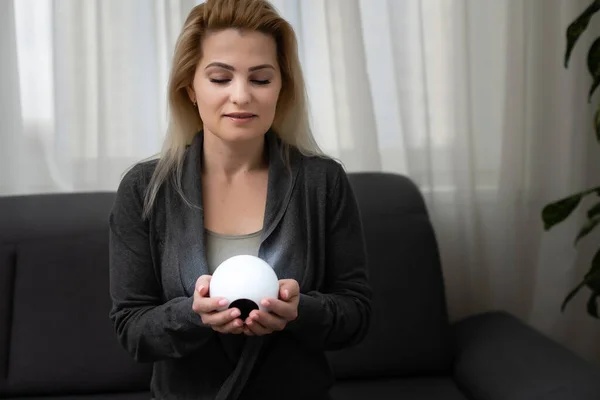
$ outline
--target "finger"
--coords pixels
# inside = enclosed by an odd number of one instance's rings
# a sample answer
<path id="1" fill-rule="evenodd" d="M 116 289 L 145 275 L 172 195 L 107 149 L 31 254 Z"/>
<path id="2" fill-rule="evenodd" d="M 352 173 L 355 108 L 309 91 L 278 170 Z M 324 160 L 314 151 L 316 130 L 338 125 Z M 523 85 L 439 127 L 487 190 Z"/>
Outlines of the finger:
<path id="1" fill-rule="evenodd" d="M 249 319 L 258 323 L 267 329 L 273 331 L 280 331 L 284 329 L 286 325 L 287 321 L 277 315 L 270 313 L 262 311 L 254 311 L 250 314 Z"/>
<path id="2" fill-rule="evenodd" d="M 241 323 L 241 326 L 231 330 L 229 333 L 238 335 L 243 333 L 243 329 L 244 329 L 243 323 Z"/>
<path id="3" fill-rule="evenodd" d="M 266 307 L 273 313 L 287 321 L 291 321 L 296 319 L 298 314 L 297 309 L 297 304 L 288 302 L 276 299 L 266 299 L 261 302 L 262 306 Z"/>
<path id="4" fill-rule="evenodd" d="M 238 334 L 242 333 L 244 326 L 243 321 L 239 318 L 235 318 L 235 319 L 223 325 L 218 325 L 212 326 L 212 329 L 221 333 L 228 334 Z"/>
<path id="5" fill-rule="evenodd" d="M 201 297 L 199 294 L 195 294 L 192 308 L 196 313 L 201 314 L 211 313 L 222 307 L 227 306 L 228 302 L 226 299 L 220 298 L 215 298 Z"/>
<path id="6" fill-rule="evenodd" d="M 265 327 L 257 321 L 251 320 L 250 318 L 246 320 L 246 325 L 251 332 L 255 335 L 257 336 L 261 336 L 266 335 L 272 333 L 272 331 Z"/>
<path id="7" fill-rule="evenodd" d="M 248 336 L 255 336 L 254 334 L 247 325 L 244 325 L 243 329 L 243 333 Z"/>
<path id="8" fill-rule="evenodd" d="M 227 324 L 233 321 L 241 315 L 240 310 L 236 308 L 231 308 L 233 309 L 228 309 L 223 311 L 206 314 L 202 315 L 202 319 L 204 323 L 212 326 L 222 326 Z"/>

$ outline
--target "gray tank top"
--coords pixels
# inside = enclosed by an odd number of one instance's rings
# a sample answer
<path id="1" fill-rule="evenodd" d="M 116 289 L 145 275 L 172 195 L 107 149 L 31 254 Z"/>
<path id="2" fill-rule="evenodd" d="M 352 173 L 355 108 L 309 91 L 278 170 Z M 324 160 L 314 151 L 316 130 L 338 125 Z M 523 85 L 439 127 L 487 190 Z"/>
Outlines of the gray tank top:
<path id="1" fill-rule="evenodd" d="M 222 262 L 231 257 L 238 255 L 249 255 L 258 256 L 258 252 L 261 240 L 261 236 L 262 230 L 254 233 L 243 235 L 225 235 L 206 230 L 206 242 L 205 246 L 208 264 L 209 274 L 213 274 L 216 269 Z"/>

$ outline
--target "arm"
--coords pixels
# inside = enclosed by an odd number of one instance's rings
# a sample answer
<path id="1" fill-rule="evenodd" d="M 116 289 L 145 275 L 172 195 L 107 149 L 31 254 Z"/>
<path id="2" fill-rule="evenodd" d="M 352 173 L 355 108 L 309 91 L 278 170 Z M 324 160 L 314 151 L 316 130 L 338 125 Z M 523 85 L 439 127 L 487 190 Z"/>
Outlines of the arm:
<path id="1" fill-rule="evenodd" d="M 337 350 L 357 344 L 365 337 L 370 324 L 372 292 L 368 282 L 367 257 L 359 208 L 349 181 L 341 166 L 338 166 L 338 172 L 334 189 L 328 194 L 326 245 L 326 281 L 324 293 L 313 291 L 300 294 L 297 319 L 289 324 L 285 329 L 311 347 L 326 350 Z"/>
<path id="2" fill-rule="evenodd" d="M 110 293 L 112 300 L 112 307 L 110 317 L 114 324 L 119 342 L 132 355 L 135 360 L 143 362 L 182 357 L 198 349 L 209 340 L 214 331 L 209 327 L 202 324 L 201 319 L 192 309 L 193 297 L 182 297 L 163 302 L 160 286 L 153 267 L 149 238 L 149 222 L 142 220 L 143 194 L 143 166 L 138 165 L 126 174 L 118 188 L 116 200 L 109 219 L 110 235 Z"/>
<path id="3" fill-rule="evenodd" d="M 600 397 L 600 370 L 557 343 L 504 312 L 489 312 L 463 320 L 455 325 L 457 352 L 455 368 L 455 379 L 474 399 L 481 400 L 520 399 L 565 399 L 592 400 Z"/>

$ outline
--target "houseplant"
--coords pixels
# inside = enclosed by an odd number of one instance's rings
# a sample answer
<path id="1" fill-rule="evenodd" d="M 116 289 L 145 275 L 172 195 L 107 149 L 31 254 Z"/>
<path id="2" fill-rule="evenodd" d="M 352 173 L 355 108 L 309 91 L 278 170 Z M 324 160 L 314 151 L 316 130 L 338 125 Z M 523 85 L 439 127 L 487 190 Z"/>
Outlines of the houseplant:
<path id="1" fill-rule="evenodd" d="M 592 195 L 600 196 L 600 185 L 580 192 L 546 205 L 542 211 L 542 219 L 546 231 L 563 221 L 578 207 L 584 197 Z M 568 293 L 560 307 L 563 312 L 568 303 L 582 288 L 587 287 L 591 292 L 587 305 L 588 314 L 599 319 L 598 304 L 600 297 L 600 248 L 592 259 L 590 268 L 576 287 Z M 569 25 L 566 31 L 566 49 L 564 59 L 564 67 L 568 68 L 570 56 L 580 36 L 587 29 L 592 18 L 600 9 L 600 0 L 595 0 Z M 597 37 L 589 49 L 587 55 L 587 66 L 592 78 L 592 83 L 588 95 L 588 102 L 591 102 L 592 96 L 600 84 L 600 37 Z M 575 238 L 575 245 L 584 237 L 594 230 L 600 223 L 600 202 L 598 202 L 587 211 L 587 217 L 586 221 Z M 597 140 L 600 141 L 600 104 L 598 104 L 594 117 L 593 126 Z"/>

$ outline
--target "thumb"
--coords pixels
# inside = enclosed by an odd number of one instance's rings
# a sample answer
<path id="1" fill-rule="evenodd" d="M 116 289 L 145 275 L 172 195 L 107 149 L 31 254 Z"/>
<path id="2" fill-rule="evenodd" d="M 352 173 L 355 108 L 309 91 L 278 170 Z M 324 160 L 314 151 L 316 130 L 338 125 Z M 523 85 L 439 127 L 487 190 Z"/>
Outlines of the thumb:
<path id="1" fill-rule="evenodd" d="M 287 300 L 295 294 L 296 290 L 296 286 L 294 281 L 292 280 L 287 279 L 285 280 L 281 280 L 280 283 L 280 297 L 285 300 Z"/>
<path id="2" fill-rule="evenodd" d="M 201 296 L 205 296 L 208 293 L 211 279 L 211 275 L 203 275 L 198 278 L 198 279 L 196 283 L 195 288 Z"/>

